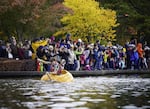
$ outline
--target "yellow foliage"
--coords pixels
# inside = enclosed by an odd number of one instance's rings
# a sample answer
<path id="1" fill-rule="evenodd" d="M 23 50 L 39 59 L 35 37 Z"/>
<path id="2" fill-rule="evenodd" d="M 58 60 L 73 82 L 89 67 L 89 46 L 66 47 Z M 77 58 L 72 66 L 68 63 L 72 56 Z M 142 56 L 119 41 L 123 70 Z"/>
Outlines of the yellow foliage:
<path id="1" fill-rule="evenodd" d="M 116 16 L 116 12 L 110 9 L 104 9 L 99 7 L 99 3 L 94 0 L 64 0 L 64 5 L 69 8 L 72 9 L 73 13 L 70 13 L 64 16 L 61 20 L 61 22 L 65 25 L 63 29 L 54 34 L 55 35 L 57 36 L 59 34 L 68 33 L 68 32 L 72 34 L 72 36 L 77 37 L 79 37 L 85 40 L 86 40 L 86 36 L 91 36 L 93 41 L 94 41 L 94 37 L 97 39 L 101 39 L 114 40 L 115 38 L 115 32 L 117 32 L 113 29 L 118 26 Z M 103 34 L 104 38 L 100 38 Z"/>

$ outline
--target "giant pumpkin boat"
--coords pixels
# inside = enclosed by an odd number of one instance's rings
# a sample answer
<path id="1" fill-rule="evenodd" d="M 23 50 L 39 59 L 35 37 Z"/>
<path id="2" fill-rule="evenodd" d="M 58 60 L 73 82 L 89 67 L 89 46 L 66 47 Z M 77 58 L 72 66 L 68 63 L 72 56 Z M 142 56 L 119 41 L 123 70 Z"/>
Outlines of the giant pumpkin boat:
<path id="1" fill-rule="evenodd" d="M 73 77 L 71 73 L 66 70 L 62 70 L 61 72 L 63 73 L 59 74 L 53 74 L 52 72 L 48 72 L 44 75 L 41 77 L 41 80 L 45 81 L 49 81 L 50 79 L 50 81 L 63 82 L 72 82 L 74 78 Z"/>

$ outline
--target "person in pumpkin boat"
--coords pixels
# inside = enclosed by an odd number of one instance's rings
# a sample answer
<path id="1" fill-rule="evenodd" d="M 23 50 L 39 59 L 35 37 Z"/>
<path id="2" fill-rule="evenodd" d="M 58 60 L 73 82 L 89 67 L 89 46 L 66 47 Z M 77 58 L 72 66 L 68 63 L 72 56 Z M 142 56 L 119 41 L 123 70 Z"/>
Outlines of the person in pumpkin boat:
<path id="1" fill-rule="evenodd" d="M 50 70 L 52 74 L 56 74 L 59 75 L 63 72 L 61 71 L 64 70 L 64 67 L 66 63 L 64 59 L 61 60 L 61 62 L 59 62 L 54 58 L 53 60 L 52 58 Z"/>

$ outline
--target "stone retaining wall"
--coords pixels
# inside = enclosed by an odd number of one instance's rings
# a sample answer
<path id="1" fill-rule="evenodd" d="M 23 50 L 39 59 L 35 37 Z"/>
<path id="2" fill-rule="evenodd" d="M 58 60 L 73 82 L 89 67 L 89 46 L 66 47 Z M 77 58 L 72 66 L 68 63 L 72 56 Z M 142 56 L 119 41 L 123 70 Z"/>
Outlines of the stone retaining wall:
<path id="1" fill-rule="evenodd" d="M 30 60 L 19 60 L 9 59 L 1 58 L 0 61 L 0 71 L 36 71 L 36 61 L 34 60 L 28 59 Z"/>
<path id="2" fill-rule="evenodd" d="M 32 59 L 26 60 L 16 60 L 12 59 L 0 58 L 0 71 L 36 71 L 36 60 L 30 60 Z M 149 68 L 150 70 L 150 60 L 148 63 Z"/>

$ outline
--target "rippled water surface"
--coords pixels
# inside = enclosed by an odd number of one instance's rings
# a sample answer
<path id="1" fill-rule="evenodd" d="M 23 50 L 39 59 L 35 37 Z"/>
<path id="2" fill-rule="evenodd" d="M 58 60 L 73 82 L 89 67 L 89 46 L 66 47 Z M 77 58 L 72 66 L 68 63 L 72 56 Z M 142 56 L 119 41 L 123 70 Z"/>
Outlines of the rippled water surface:
<path id="1" fill-rule="evenodd" d="M 24 109 L 48 109 L 46 108 L 53 109 L 146 109 L 150 108 L 150 78 L 131 77 L 125 78 L 127 77 L 83 77 L 81 78 L 75 78 L 74 82 L 68 83 L 56 83 L 48 81 L 48 82 L 41 81 L 36 78 L 30 79 L 0 79 L 0 108 L 3 109 L 19 109 L 17 108 Z"/>

